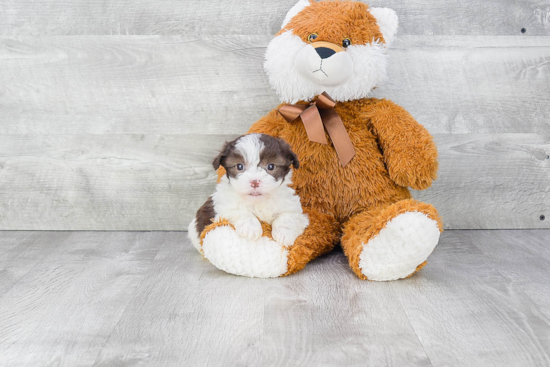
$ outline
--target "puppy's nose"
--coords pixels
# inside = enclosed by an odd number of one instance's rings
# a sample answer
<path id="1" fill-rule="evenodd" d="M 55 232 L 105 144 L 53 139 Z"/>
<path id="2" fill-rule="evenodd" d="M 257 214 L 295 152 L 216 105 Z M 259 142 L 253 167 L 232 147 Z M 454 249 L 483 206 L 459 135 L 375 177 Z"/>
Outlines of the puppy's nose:
<path id="1" fill-rule="evenodd" d="M 260 181 L 258 180 L 252 180 L 251 183 L 251 187 L 256 188 L 258 188 L 260 185 Z"/>
<path id="2" fill-rule="evenodd" d="M 315 49 L 319 56 L 323 59 L 324 59 L 328 58 L 336 53 L 337 52 L 327 47 L 319 47 Z"/>

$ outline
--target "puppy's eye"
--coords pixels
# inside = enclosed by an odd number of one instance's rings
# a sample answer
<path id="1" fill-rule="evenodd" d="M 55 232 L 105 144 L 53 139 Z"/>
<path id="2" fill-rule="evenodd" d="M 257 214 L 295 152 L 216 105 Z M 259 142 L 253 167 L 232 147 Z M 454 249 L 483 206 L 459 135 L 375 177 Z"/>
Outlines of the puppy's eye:
<path id="1" fill-rule="evenodd" d="M 345 49 L 346 48 L 351 45 L 351 40 L 349 38 L 345 38 L 342 43 L 342 45 Z"/>
<path id="2" fill-rule="evenodd" d="M 308 36 L 308 41 L 311 42 L 317 39 L 318 37 L 317 33 L 313 33 Z"/>
<path id="3" fill-rule="evenodd" d="M 273 164 L 268 164 L 267 166 L 267 170 L 269 171 L 273 171 L 275 169 L 275 165 Z"/>
<path id="4" fill-rule="evenodd" d="M 245 170 L 244 169 L 244 165 L 240 163 L 238 164 L 236 165 L 238 166 L 236 166 L 239 171 Z"/>

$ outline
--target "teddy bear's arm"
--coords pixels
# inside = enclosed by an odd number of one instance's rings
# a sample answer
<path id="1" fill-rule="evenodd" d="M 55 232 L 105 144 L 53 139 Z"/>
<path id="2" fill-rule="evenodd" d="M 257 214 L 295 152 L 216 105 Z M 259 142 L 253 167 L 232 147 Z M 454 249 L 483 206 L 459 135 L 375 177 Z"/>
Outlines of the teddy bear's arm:
<path id="1" fill-rule="evenodd" d="M 403 108 L 388 100 L 381 100 L 374 108 L 368 112 L 370 123 L 378 139 L 391 179 L 399 185 L 419 190 L 428 188 L 437 176 L 438 163 L 436 146 L 430 133 L 421 125 Z"/>

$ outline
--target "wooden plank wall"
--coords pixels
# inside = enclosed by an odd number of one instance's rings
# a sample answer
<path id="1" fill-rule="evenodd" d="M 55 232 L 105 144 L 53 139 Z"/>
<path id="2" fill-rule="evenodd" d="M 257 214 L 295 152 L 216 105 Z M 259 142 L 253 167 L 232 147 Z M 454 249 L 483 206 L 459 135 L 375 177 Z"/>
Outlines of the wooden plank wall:
<path id="1" fill-rule="evenodd" d="M 277 1 L 197 0 L 123 0 L 108 2 L 45 0 L 0 0 L 0 229 L 65 230 L 184 230 L 196 209 L 213 190 L 215 175 L 209 164 L 222 142 L 246 131 L 249 126 L 278 103 L 262 70 L 263 52 L 294 0 Z M 438 181 L 429 190 L 414 193 L 416 197 L 434 204 L 440 210 L 447 228 L 550 228 L 550 3 L 532 0 L 421 0 L 413 2 L 375 0 L 370 5 L 395 8 L 400 18 L 399 38 L 390 52 L 390 81 L 375 91 L 374 96 L 389 98 L 405 107 L 434 134 L 440 151 L 441 167 Z"/>

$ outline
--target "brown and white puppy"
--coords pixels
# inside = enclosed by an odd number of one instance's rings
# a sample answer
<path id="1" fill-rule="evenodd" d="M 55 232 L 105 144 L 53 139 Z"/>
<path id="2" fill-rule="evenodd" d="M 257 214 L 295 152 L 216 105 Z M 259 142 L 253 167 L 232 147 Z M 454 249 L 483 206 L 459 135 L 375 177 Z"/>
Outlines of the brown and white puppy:
<path id="1" fill-rule="evenodd" d="M 263 233 L 260 220 L 272 224 L 272 238 L 283 246 L 291 246 L 297 237 L 302 233 L 309 223 L 308 217 L 303 213 L 299 197 L 291 187 L 292 181 L 292 166 L 297 170 L 300 165 L 295 154 L 284 140 L 263 134 L 248 134 L 225 144 L 221 152 L 213 161 L 214 170 L 223 165 L 226 172 L 216 187 L 216 191 L 198 211 L 196 217 L 189 226 L 189 237 L 196 248 L 200 251 L 200 235 L 204 228 L 218 218 L 225 218 L 231 222 L 240 236 L 253 240 L 259 239 Z"/>

